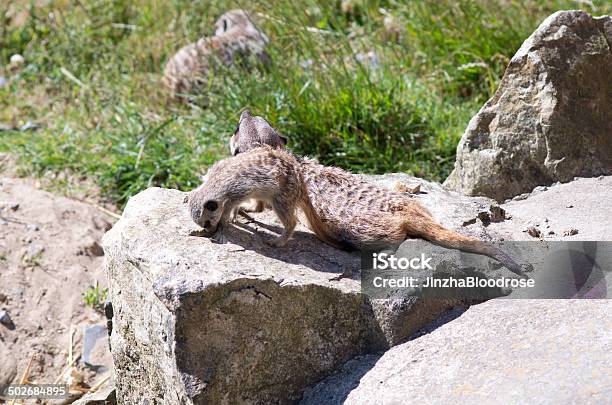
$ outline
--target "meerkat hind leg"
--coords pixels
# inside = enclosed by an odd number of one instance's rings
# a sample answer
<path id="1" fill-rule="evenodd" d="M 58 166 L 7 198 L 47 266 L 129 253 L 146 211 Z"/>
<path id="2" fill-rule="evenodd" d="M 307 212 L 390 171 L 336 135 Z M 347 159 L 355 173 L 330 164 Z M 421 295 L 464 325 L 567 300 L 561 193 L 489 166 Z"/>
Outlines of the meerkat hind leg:
<path id="1" fill-rule="evenodd" d="M 258 200 L 253 200 L 249 206 L 244 208 L 246 212 L 259 213 L 263 212 L 265 208 L 265 204 L 264 201 Z"/>

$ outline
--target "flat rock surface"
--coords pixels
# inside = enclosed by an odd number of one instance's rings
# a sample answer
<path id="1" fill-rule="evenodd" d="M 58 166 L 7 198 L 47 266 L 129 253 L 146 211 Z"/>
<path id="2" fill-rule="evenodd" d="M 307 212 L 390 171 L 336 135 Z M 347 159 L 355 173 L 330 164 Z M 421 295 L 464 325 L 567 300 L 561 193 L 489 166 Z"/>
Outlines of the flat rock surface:
<path id="1" fill-rule="evenodd" d="M 512 240 L 535 240 L 524 230 L 531 225 L 542 231 L 542 237 L 546 240 L 585 240 L 597 241 L 612 240 L 612 176 L 602 176 L 598 178 L 578 178 L 569 183 L 559 184 L 547 187 L 539 187 L 523 199 L 508 201 L 501 205 L 512 218 L 512 220 L 498 223 L 494 223 L 489 226 L 490 231 Z M 573 229 L 577 230 L 575 234 L 566 234 Z"/>
<path id="2" fill-rule="evenodd" d="M 345 404 L 401 404 L 407 402 L 429 404 L 465 404 L 482 403 L 493 404 L 526 403 L 555 404 L 566 403 L 601 404 L 609 401 L 612 378 L 610 367 L 612 363 L 612 303 L 608 300 L 493 300 L 470 308 L 463 315 L 422 337 L 390 349 L 361 379 L 358 386 L 346 398 Z"/>

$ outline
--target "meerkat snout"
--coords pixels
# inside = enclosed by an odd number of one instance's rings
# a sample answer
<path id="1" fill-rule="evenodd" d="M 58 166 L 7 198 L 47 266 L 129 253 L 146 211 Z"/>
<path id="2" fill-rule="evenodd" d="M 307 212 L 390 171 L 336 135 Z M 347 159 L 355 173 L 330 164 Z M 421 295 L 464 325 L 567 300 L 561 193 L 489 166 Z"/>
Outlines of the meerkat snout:
<path id="1" fill-rule="evenodd" d="M 216 231 L 220 220 L 222 210 L 218 209 L 220 204 L 214 200 L 208 200 L 203 203 L 196 198 L 190 198 L 189 200 L 191 216 L 194 222 L 208 231 Z"/>

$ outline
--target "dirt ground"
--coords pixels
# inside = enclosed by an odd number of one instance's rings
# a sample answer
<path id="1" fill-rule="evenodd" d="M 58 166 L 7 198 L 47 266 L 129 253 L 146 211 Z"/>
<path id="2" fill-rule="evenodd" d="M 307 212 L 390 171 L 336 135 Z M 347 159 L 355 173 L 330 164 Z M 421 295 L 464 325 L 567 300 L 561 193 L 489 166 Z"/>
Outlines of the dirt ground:
<path id="1" fill-rule="evenodd" d="M 107 286 L 103 272 L 103 253 L 99 243 L 104 232 L 111 227 L 114 218 L 95 205 L 73 200 L 42 191 L 37 181 L 17 178 L 5 169 L 0 171 L 0 383 L 18 382 L 32 355 L 33 359 L 28 381 L 39 383 L 54 383 L 67 366 L 72 333 L 73 359 L 82 355 L 83 328 L 89 325 L 106 325 L 106 320 L 102 312 L 86 305 L 83 294 L 89 286 L 97 284 L 101 290 Z M 83 376 L 85 384 L 93 385 L 111 373 L 112 363 L 105 336 L 98 340 L 89 360 L 95 366 L 86 366 L 78 359 L 76 377 Z"/>

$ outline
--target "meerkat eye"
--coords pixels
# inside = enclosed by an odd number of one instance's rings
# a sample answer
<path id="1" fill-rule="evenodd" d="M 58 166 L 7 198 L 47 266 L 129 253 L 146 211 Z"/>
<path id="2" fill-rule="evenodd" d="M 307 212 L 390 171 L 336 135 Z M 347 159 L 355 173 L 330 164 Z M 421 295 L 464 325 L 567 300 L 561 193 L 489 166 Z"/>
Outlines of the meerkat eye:
<path id="1" fill-rule="evenodd" d="M 225 18 L 223 21 L 223 30 L 224 32 L 227 31 L 228 26 L 227 28 L 228 23 L 227 25 L 227 21 Z"/>
<path id="2" fill-rule="evenodd" d="M 215 201 L 214 201 L 210 200 L 212 201 L 207 201 L 204 206 L 206 210 L 213 212 L 214 211 L 218 208 L 218 203 Z"/>

